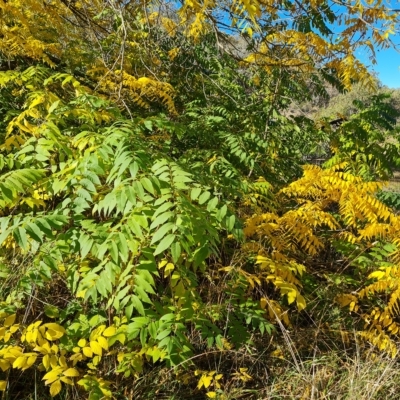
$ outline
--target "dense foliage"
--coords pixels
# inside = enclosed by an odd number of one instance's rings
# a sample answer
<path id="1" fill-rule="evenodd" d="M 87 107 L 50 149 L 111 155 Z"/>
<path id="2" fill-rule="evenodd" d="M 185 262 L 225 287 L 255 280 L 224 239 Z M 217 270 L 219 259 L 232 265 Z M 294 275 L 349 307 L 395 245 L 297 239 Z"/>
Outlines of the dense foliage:
<path id="1" fill-rule="evenodd" d="M 367 5 L 316 0 L 301 1 L 173 2 L 0 0 L 0 388 L 6 398 L 28 398 L 33 389 L 41 395 L 96 399 L 162 397 L 174 391 L 177 397 L 239 398 L 240 394 L 262 399 L 267 381 L 259 380 L 257 370 L 267 367 L 264 360 L 284 359 L 283 341 L 294 343 L 288 349 L 308 356 L 314 350 L 311 343 L 302 344 L 296 333 L 322 326 L 333 342 L 355 330 L 350 346 L 372 346 L 396 356 L 399 326 L 400 224 L 398 193 L 382 189 L 400 163 L 399 134 L 396 124 L 399 112 L 382 92 L 357 101 L 338 127 L 327 116 L 317 118 L 291 113 L 292 104 L 329 97 L 329 86 L 347 92 L 356 81 L 371 93 L 377 82 L 355 56 L 356 49 L 387 47 L 398 22 L 396 13 L 376 0 Z M 313 156 L 327 159 L 323 166 L 303 165 Z M 345 27 L 338 36 L 332 30 Z"/>

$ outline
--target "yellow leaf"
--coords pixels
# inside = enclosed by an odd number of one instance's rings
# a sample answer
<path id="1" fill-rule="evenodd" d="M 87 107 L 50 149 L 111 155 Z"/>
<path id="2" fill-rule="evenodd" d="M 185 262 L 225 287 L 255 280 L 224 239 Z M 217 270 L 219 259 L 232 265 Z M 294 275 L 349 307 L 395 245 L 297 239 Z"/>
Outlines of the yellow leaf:
<path id="1" fill-rule="evenodd" d="M 0 359 L 0 368 L 3 372 L 7 371 L 10 367 L 11 365 L 9 361 L 2 359 Z"/>
<path id="2" fill-rule="evenodd" d="M 50 395 L 53 397 L 57 395 L 61 390 L 62 386 L 60 380 L 56 380 L 50 387 Z"/>
<path id="3" fill-rule="evenodd" d="M 10 340 L 11 336 L 11 334 L 12 333 L 8 332 L 4 335 L 3 342 L 6 343 Z"/>
<path id="4" fill-rule="evenodd" d="M 3 326 L 4 324 L 4 327 L 9 327 L 14 324 L 16 318 L 16 314 L 13 314 L 9 316 L 5 319 Z"/>
<path id="5" fill-rule="evenodd" d="M 165 266 L 165 271 L 168 272 L 166 271 L 174 270 L 175 267 L 173 263 L 169 263 Z"/>
<path id="6" fill-rule="evenodd" d="M 80 339 L 78 342 L 78 346 L 83 347 L 85 347 L 87 342 L 86 339 Z"/>
<path id="7" fill-rule="evenodd" d="M 74 368 L 70 368 L 66 370 L 62 373 L 66 376 L 69 377 L 75 377 L 79 376 L 79 372 Z"/>
<path id="8" fill-rule="evenodd" d="M 60 379 L 61 381 L 70 385 L 74 385 L 74 382 L 69 378 L 65 377 L 61 377 Z"/>
<path id="9" fill-rule="evenodd" d="M 92 349 L 93 353 L 98 355 L 101 356 L 102 354 L 102 348 L 97 341 L 91 341 L 90 344 L 90 348 Z"/>
<path id="10" fill-rule="evenodd" d="M 36 362 L 37 356 L 38 355 L 32 355 L 27 359 L 24 369 L 26 369 L 30 367 Z"/>
<path id="11" fill-rule="evenodd" d="M 47 328 L 46 334 L 46 338 L 49 340 L 56 340 L 62 337 L 66 332 L 64 328 L 58 324 L 54 323 L 48 323 L 41 326 Z"/>
<path id="12" fill-rule="evenodd" d="M 379 280 L 385 277 L 385 272 L 383 271 L 375 271 L 371 273 L 368 277 L 370 279 L 375 278 Z"/>
<path id="13" fill-rule="evenodd" d="M 13 368 L 20 369 L 22 369 L 24 366 L 27 359 L 25 356 L 20 356 L 15 360 L 13 364 Z"/>
<path id="14" fill-rule="evenodd" d="M 203 374 L 199 381 L 197 387 L 199 389 L 204 386 L 206 388 L 208 388 L 210 385 L 212 381 L 212 376 L 204 375 Z"/>
<path id="15" fill-rule="evenodd" d="M 217 395 L 216 392 L 207 392 L 206 394 L 208 398 L 212 398 L 212 399 L 216 398 Z"/>
<path id="16" fill-rule="evenodd" d="M 43 357 L 42 361 L 43 365 L 47 371 L 50 367 L 50 358 L 48 354 L 47 354 Z"/>
<path id="17" fill-rule="evenodd" d="M 264 309 L 266 308 L 267 304 L 267 299 L 265 298 L 261 298 L 260 301 L 260 305 L 261 309 L 265 310 Z"/>
<path id="18" fill-rule="evenodd" d="M 49 343 L 50 342 L 45 341 L 42 345 L 41 347 L 47 351 L 47 354 L 50 354 L 51 353 L 51 349 Z"/>
<path id="19" fill-rule="evenodd" d="M 104 335 L 102 336 L 109 337 L 114 336 L 116 332 L 116 328 L 113 326 L 109 326 L 111 327 L 106 328 L 102 334 Z"/>
<path id="20" fill-rule="evenodd" d="M 51 341 L 60 339 L 60 338 L 65 334 L 60 331 L 51 329 L 48 329 L 45 333 L 45 335 L 46 339 L 51 340 Z"/>
<path id="21" fill-rule="evenodd" d="M 0 381 L 0 391 L 5 391 L 7 387 L 7 381 L 1 380 Z"/>
<path id="22" fill-rule="evenodd" d="M 50 358 L 50 364 L 53 369 L 58 367 L 58 359 L 55 355 L 51 355 Z"/>
<path id="23" fill-rule="evenodd" d="M 294 289 L 287 291 L 288 304 L 292 304 L 295 300 L 297 295 L 297 291 Z"/>
<path id="24" fill-rule="evenodd" d="M 281 348 L 279 348 L 275 350 L 270 353 L 271 356 L 274 357 L 282 359 L 284 359 L 284 356 L 282 351 Z"/>
<path id="25" fill-rule="evenodd" d="M 12 326 L 11 326 L 9 330 L 11 332 L 9 333 L 14 333 L 18 330 L 19 326 L 19 324 L 17 324 Z"/>
<path id="26" fill-rule="evenodd" d="M 306 304 L 305 300 L 303 296 L 299 294 L 297 294 L 296 302 L 297 304 L 298 310 L 300 311 L 306 308 Z"/>
<path id="27" fill-rule="evenodd" d="M 101 325 L 91 332 L 90 337 L 90 341 L 94 341 L 97 340 L 98 336 L 100 336 L 103 331 L 104 331 L 106 327 L 105 325 Z"/>
<path id="28" fill-rule="evenodd" d="M 101 360 L 101 357 L 97 355 L 93 357 L 92 362 L 94 366 L 97 366 Z"/>
<path id="29" fill-rule="evenodd" d="M 56 367 L 46 374 L 44 376 L 42 379 L 42 380 L 46 380 L 50 381 L 49 383 L 53 382 L 54 380 L 58 378 L 58 377 L 62 372 L 62 368 L 60 367 Z"/>
<path id="30" fill-rule="evenodd" d="M 97 340 L 99 344 L 104 350 L 108 350 L 108 342 L 104 337 L 100 336 L 97 339 Z"/>
<path id="31" fill-rule="evenodd" d="M 89 347 L 84 347 L 82 350 L 84 355 L 87 357 L 91 358 L 93 356 L 93 352 L 91 348 Z"/>
<path id="32" fill-rule="evenodd" d="M 67 366 L 67 363 L 65 357 L 66 356 L 61 356 L 59 359 L 59 365 L 64 368 L 68 367 Z"/>

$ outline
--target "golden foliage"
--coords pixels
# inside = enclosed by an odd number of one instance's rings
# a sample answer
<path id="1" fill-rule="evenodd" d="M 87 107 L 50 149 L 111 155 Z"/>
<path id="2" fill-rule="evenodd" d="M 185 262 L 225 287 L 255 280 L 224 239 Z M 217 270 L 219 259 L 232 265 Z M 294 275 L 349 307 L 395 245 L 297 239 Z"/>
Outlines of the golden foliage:
<path id="1" fill-rule="evenodd" d="M 296 302 L 299 310 L 305 307 L 305 300 L 300 294 L 301 283 L 300 278 L 306 267 L 294 260 L 307 260 L 308 256 L 315 257 L 323 250 L 326 240 L 339 239 L 368 249 L 373 241 L 381 241 L 385 243 L 394 243 L 389 262 L 370 274 L 368 278 L 376 280 L 356 293 L 339 295 L 337 301 L 343 307 L 349 307 L 350 311 L 361 315 L 366 324 L 364 330 L 359 332 L 360 336 L 375 345 L 380 349 L 395 354 L 395 346 L 391 336 L 399 334 L 399 324 L 395 321 L 400 312 L 400 268 L 398 264 L 399 244 L 400 218 L 376 198 L 376 194 L 384 184 L 376 182 L 365 182 L 360 178 L 344 171 L 346 162 L 328 169 L 322 169 L 316 166 L 304 166 L 304 176 L 280 191 L 281 207 L 274 213 L 269 212 L 248 218 L 245 229 L 246 237 L 255 239 L 256 245 L 252 250 L 247 243 L 246 249 L 258 252 L 257 263 L 260 267 L 256 277 L 246 277 L 257 283 L 261 277 L 274 284 L 280 291 L 281 295 L 286 295 L 288 304 Z M 360 301 L 385 295 L 388 299 L 383 309 L 375 307 L 366 312 Z M 263 302 L 263 309 L 272 301 L 266 299 Z M 268 275 L 262 276 L 266 270 Z"/>
<path id="2" fill-rule="evenodd" d="M 66 330 L 60 325 L 56 323 L 45 323 L 37 321 L 27 326 L 16 323 L 16 315 L 3 314 L 0 320 L 0 356 L 0 368 L 3 372 L 13 369 L 25 370 L 35 365 L 45 373 L 42 378 L 49 387 L 50 396 L 55 397 L 61 390 L 63 384 L 70 385 L 77 383 L 89 391 L 94 382 L 99 387 L 106 399 L 111 399 L 111 392 L 106 381 L 92 374 L 83 376 L 76 367 L 78 361 L 86 361 L 93 372 L 103 357 L 113 355 L 108 349 L 117 342 L 124 343 L 125 337 L 126 324 L 101 325 L 92 330 L 89 337 L 79 339 L 72 351 L 67 351 L 59 341 L 66 334 Z M 131 367 L 141 370 L 143 356 L 152 354 L 158 349 L 153 349 L 149 351 L 142 351 L 136 355 L 135 363 L 131 363 Z M 120 351 L 118 358 L 122 366 L 125 356 L 124 352 Z M 1 381 L 0 390 L 6 390 L 7 382 Z M 164 356 L 159 349 L 159 358 Z"/>

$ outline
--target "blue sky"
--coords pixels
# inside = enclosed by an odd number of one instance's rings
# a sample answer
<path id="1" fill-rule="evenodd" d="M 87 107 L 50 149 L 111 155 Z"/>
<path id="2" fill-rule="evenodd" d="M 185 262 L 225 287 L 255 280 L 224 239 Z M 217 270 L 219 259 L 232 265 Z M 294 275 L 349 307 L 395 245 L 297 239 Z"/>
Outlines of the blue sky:
<path id="1" fill-rule="evenodd" d="M 375 72 L 379 80 L 386 86 L 390 88 L 400 88 L 400 30 L 398 30 L 397 34 L 389 36 L 391 40 L 396 43 L 398 47 L 398 51 L 392 48 L 388 49 L 375 49 L 377 64 L 373 65 L 369 58 L 370 54 L 366 49 L 362 50 L 361 48 L 355 52 L 361 62 L 368 66 L 370 70 Z M 383 0 L 383 4 L 392 9 L 400 9 L 400 0 Z M 338 25 L 327 23 L 328 27 L 336 34 L 340 34 L 340 31 L 345 27 L 342 25 L 338 26 Z M 337 15 L 345 11 L 343 7 L 337 6 L 334 10 Z M 229 23 L 229 19 L 225 14 L 223 18 L 228 25 Z"/>
<path id="2" fill-rule="evenodd" d="M 400 52 L 393 49 L 383 49 L 379 50 L 376 50 L 377 63 L 376 65 L 372 65 L 365 52 L 364 54 L 360 53 L 357 54 L 358 58 L 365 64 L 369 66 L 371 70 L 376 72 L 380 81 L 385 85 L 391 88 L 400 88 Z M 383 4 L 392 9 L 400 9 L 400 0 L 384 0 Z M 391 35 L 390 39 L 398 45 L 400 51 L 400 37 L 398 31 L 396 35 Z"/>
<path id="3" fill-rule="evenodd" d="M 371 65 L 370 69 L 376 72 L 380 81 L 385 85 L 391 88 L 400 88 L 400 52 L 393 49 L 388 49 L 384 50 L 376 50 L 377 64 L 372 66 L 367 56 L 363 56 L 362 54 L 357 54 L 360 60 L 367 65 Z"/>

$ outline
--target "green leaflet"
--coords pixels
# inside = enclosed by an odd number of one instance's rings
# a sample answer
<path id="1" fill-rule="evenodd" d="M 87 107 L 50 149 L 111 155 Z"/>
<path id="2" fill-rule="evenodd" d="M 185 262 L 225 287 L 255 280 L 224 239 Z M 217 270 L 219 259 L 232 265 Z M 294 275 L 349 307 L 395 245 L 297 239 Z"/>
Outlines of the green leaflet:
<path id="1" fill-rule="evenodd" d="M 174 234 L 169 234 L 163 238 L 156 248 L 154 252 L 154 254 L 155 256 L 163 252 L 168 249 L 176 238 L 177 236 Z"/>

